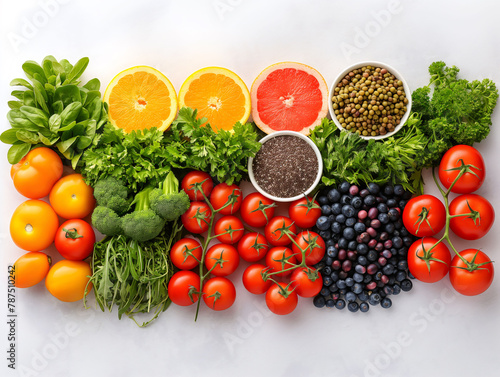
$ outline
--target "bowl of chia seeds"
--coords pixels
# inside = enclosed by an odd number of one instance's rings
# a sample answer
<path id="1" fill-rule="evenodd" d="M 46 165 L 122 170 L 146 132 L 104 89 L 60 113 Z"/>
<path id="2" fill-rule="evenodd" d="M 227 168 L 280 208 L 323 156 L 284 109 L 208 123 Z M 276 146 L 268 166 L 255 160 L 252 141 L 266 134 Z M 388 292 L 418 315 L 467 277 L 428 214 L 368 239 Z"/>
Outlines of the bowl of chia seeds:
<path id="1" fill-rule="evenodd" d="M 321 155 L 318 148 L 306 135 L 293 131 L 278 131 L 268 135 L 259 141 L 263 144 L 254 158 L 249 158 L 248 165 L 248 171 L 251 182 L 258 192 L 271 199 L 280 202 L 289 202 L 302 198 L 310 193 L 318 184 L 322 176 L 323 164 Z"/>
<path id="2" fill-rule="evenodd" d="M 366 61 L 349 66 L 336 77 L 330 89 L 329 104 L 329 112 L 332 120 L 340 130 L 358 133 L 363 139 L 382 139 L 393 135 L 400 130 L 410 115 L 411 107 L 411 91 L 401 74 L 392 67 L 382 62 Z"/>

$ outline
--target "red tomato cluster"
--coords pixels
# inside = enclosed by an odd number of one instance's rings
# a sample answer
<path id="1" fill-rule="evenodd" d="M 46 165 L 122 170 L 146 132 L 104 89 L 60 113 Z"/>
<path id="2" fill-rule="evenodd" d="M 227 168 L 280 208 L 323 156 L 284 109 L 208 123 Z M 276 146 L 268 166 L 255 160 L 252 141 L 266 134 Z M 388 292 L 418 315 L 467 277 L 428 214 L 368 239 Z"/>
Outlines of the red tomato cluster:
<path id="1" fill-rule="evenodd" d="M 494 274 L 493 264 L 487 255 L 477 249 L 467 249 L 460 252 L 456 252 L 449 239 L 449 230 L 464 240 L 477 240 L 486 235 L 492 226 L 495 218 L 493 206 L 484 197 L 472 193 L 482 186 L 485 176 L 485 166 L 481 154 L 471 146 L 457 145 L 446 152 L 439 165 L 439 179 L 446 191 L 440 189 L 445 199 L 445 204 L 432 195 L 423 195 L 415 197 L 408 202 L 403 213 L 403 222 L 409 232 L 422 238 L 413 243 L 408 252 L 408 266 L 411 273 L 419 280 L 426 282 L 437 282 L 448 274 L 452 285 L 459 293 L 466 295 L 476 295 L 482 293 L 491 285 Z M 448 247 L 442 242 L 445 240 L 450 244 L 456 253 L 452 260 Z M 448 204 L 449 193 L 460 194 Z M 432 237 L 444 229 L 444 235 L 439 239 Z"/>
<path id="2" fill-rule="evenodd" d="M 321 210 L 317 202 L 310 198 L 299 199 L 288 206 L 288 216 L 275 215 L 276 203 L 258 192 L 254 192 L 243 197 L 241 189 L 236 185 L 219 184 L 215 186 L 209 174 L 194 171 L 187 174 L 181 183 L 181 187 L 190 196 L 191 206 L 181 219 L 186 230 L 196 235 L 210 231 L 207 239 L 218 242 L 205 245 L 192 238 L 183 238 L 171 248 L 171 260 L 180 271 L 176 272 L 169 283 L 169 295 L 173 303 L 184 306 L 195 304 L 200 296 L 209 307 L 215 310 L 224 310 L 234 303 L 236 296 L 234 285 L 228 278 L 240 266 L 240 258 L 251 263 L 243 272 L 243 284 L 248 291 L 254 294 L 266 294 L 266 303 L 270 310 L 277 314 L 288 314 L 297 307 L 298 296 L 312 297 L 318 294 L 322 287 L 322 276 L 312 266 L 324 258 L 325 244 L 319 234 L 306 230 L 314 225 L 321 214 Z"/>
<path id="3" fill-rule="evenodd" d="M 13 273 L 16 286 L 24 288 L 33 286 L 45 279 L 45 284 L 50 293 L 62 301 L 76 301 L 83 298 L 91 270 L 89 263 L 83 261 L 92 254 L 95 238 L 94 230 L 83 218 L 91 213 L 95 205 L 92 188 L 87 185 L 80 174 L 70 174 L 63 177 L 63 165 L 60 157 L 51 149 L 42 147 L 33 149 L 18 163 L 11 167 L 11 177 L 18 192 L 29 199 L 17 207 L 12 216 L 10 224 L 10 233 L 15 245 L 29 252 L 21 257 L 14 263 Z M 51 267 L 51 258 L 42 251 L 53 244 L 64 259 Z M 68 220 L 59 225 L 59 217 Z M 41 199 L 48 196 L 49 203 Z"/>

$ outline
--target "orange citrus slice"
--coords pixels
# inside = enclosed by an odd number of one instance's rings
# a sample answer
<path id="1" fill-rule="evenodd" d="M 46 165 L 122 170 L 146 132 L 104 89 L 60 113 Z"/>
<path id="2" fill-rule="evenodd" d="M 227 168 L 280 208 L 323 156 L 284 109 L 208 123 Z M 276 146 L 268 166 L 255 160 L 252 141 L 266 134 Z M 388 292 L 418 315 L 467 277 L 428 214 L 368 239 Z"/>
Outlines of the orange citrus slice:
<path id="1" fill-rule="evenodd" d="M 282 62 L 271 65 L 262 71 L 252 84 L 251 93 L 252 118 L 258 127 L 267 134 L 277 131 L 288 130 L 300 132 L 306 135 L 326 117 L 328 110 L 328 91 L 326 82 L 320 73 L 312 67 L 301 63 L 291 62 Z"/>
<path id="2" fill-rule="evenodd" d="M 233 72 L 225 68 L 217 67 L 206 67 L 195 72 L 188 77 L 182 85 L 179 91 L 179 106 L 197 109 L 199 117 L 206 117 L 211 126 L 216 130 L 218 129 L 231 130 L 236 122 L 245 123 L 249 118 L 251 109 L 250 102 L 250 95 L 248 89 L 242 79 Z"/>
<path id="3" fill-rule="evenodd" d="M 137 66 L 122 71 L 112 79 L 104 94 L 104 101 L 108 103 L 109 109 L 109 119 L 114 126 L 128 132 L 156 127 L 161 131 L 165 131 L 173 121 L 177 113 L 177 98 L 175 90 L 169 79 L 159 71 L 149 66 Z"/>

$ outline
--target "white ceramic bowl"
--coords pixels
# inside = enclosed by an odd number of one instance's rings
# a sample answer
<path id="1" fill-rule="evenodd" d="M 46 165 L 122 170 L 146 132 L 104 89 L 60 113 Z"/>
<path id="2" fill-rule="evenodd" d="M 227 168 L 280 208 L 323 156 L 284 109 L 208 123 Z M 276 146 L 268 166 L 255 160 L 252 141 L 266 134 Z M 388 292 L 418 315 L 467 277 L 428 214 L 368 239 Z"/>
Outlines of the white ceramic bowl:
<path id="1" fill-rule="evenodd" d="M 322 176 L 323 168 L 323 164 L 322 157 L 319 150 L 312 140 L 306 136 L 298 132 L 292 131 L 278 131 L 270 134 L 261 139 L 259 142 L 263 144 L 270 139 L 279 136 L 283 136 L 285 135 L 298 137 L 306 141 L 310 145 L 314 152 L 317 158 L 318 162 L 318 171 L 315 179 L 313 183 L 305 192 L 293 197 L 284 198 L 280 198 L 269 194 L 258 185 L 255 179 L 253 172 L 253 158 L 249 158 L 248 163 L 248 172 L 250 180 L 253 185 L 258 192 L 270 199 L 279 202 L 289 202 L 300 199 L 309 194 L 318 184 Z"/>
<path id="2" fill-rule="evenodd" d="M 389 132 L 384 135 L 372 136 L 360 136 L 365 139 L 383 139 L 392 136 L 399 131 L 407 120 L 410 114 L 412 101 L 410 88 L 401 74 L 394 68 L 384 63 L 375 61 L 364 61 L 352 65 L 348 67 L 337 76 L 330 87 L 328 104 L 330 116 L 333 121 L 340 130 L 343 131 L 350 132 L 343 128 L 335 115 L 331 100 L 334 94 L 334 91 L 337 85 L 344 77 L 346 75 L 353 70 L 368 65 L 387 69 L 391 73 L 402 82 L 406 97 L 408 100 L 407 109 L 400 122 L 392 132 Z"/>

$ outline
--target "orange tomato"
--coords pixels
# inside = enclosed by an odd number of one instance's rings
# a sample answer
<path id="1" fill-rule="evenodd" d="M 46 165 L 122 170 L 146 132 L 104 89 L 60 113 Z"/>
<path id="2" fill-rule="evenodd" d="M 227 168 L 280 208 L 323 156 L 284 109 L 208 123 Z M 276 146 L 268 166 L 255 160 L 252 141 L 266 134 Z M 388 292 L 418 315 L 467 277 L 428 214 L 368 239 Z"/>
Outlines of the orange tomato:
<path id="1" fill-rule="evenodd" d="M 27 288 L 35 285 L 42 281 L 46 276 L 48 274 L 51 263 L 51 258 L 44 253 L 35 251 L 33 252 L 29 252 L 20 257 L 14 264 L 13 276 L 14 278 L 14 285 L 19 288 Z"/>
<path id="2" fill-rule="evenodd" d="M 49 200 L 53 208 L 58 215 L 65 219 L 72 219 L 83 218 L 91 213 L 95 206 L 95 200 L 92 187 L 86 184 L 81 174 L 70 174 L 57 181 L 50 192 Z"/>
<path id="3" fill-rule="evenodd" d="M 12 216 L 10 224 L 10 232 L 12 239 L 16 245 L 22 249 L 29 251 L 40 251 L 50 246 L 53 242 L 59 225 L 59 221 L 56 213 L 46 202 L 39 200 L 27 200 L 17 207 Z"/>
<path id="4" fill-rule="evenodd" d="M 45 283 L 46 287 L 51 294 L 58 299 L 65 302 L 72 302 L 80 300 L 92 290 L 92 283 L 88 284 L 90 277 L 92 274 L 90 266 L 87 262 L 81 261 L 61 260 L 51 267 L 46 277 Z"/>
<path id="5" fill-rule="evenodd" d="M 61 178 L 63 171 L 63 165 L 61 159 L 54 150 L 44 147 L 40 147 L 32 150 L 16 164 L 11 167 L 11 177 L 17 191 L 22 195 L 31 199 L 38 199 L 47 196 L 55 183 Z"/>

